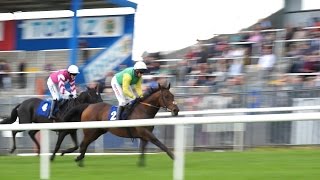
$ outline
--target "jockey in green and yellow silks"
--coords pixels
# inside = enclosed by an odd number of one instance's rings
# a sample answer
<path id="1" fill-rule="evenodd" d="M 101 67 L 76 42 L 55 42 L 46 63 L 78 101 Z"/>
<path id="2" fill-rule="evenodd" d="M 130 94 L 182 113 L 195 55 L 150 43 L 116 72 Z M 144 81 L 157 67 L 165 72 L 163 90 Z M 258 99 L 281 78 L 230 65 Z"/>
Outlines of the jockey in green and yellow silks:
<path id="1" fill-rule="evenodd" d="M 119 105 L 117 113 L 117 119 L 120 119 L 121 116 L 120 116 L 123 110 L 125 105 L 130 101 L 134 100 L 134 99 L 142 97 L 143 94 L 142 89 L 142 80 L 143 82 L 142 75 L 146 72 L 147 68 L 147 67 L 145 63 L 141 61 L 139 61 L 135 63 L 134 67 L 130 67 L 125 69 L 120 72 L 116 73 L 114 77 L 112 78 L 111 83 L 112 88 L 116 96 L 119 103 L 118 105 Z M 133 93 L 131 86 L 134 86 L 136 92 L 138 97 Z"/>

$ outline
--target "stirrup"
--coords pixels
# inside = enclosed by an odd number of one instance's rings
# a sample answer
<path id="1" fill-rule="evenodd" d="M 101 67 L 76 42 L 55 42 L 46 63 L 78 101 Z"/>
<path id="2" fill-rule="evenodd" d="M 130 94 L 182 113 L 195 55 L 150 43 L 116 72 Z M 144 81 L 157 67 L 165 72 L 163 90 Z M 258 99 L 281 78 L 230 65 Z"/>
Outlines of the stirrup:
<path id="1" fill-rule="evenodd" d="M 49 115 L 48 119 L 56 120 L 58 118 L 56 116 L 52 115 L 51 116 Z"/>

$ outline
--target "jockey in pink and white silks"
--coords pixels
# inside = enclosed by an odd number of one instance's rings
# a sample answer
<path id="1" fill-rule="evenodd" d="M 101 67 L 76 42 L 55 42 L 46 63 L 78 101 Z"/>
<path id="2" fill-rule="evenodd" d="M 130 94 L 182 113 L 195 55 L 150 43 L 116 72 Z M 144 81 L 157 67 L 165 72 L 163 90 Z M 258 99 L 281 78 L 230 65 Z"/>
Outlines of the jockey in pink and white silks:
<path id="1" fill-rule="evenodd" d="M 75 78 L 78 73 L 79 75 L 79 68 L 75 65 L 71 65 L 67 68 L 69 69 L 64 69 L 56 71 L 50 74 L 50 75 L 47 81 L 47 85 L 50 92 L 52 96 L 52 103 L 50 111 L 49 119 L 52 118 L 54 119 L 53 112 L 54 108 L 57 103 L 57 101 L 61 99 L 61 98 L 65 99 L 69 99 L 70 95 L 71 96 L 76 99 L 76 93 Z M 67 91 L 65 85 L 67 83 L 69 83 L 71 92 Z"/>

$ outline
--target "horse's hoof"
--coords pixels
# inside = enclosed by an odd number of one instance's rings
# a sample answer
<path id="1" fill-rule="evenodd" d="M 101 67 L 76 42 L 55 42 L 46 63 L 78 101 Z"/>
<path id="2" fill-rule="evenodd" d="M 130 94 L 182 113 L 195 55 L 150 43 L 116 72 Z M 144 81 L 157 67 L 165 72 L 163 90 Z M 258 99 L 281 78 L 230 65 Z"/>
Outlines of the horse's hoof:
<path id="1" fill-rule="evenodd" d="M 84 158 L 82 158 L 79 156 L 75 158 L 75 162 L 83 161 L 81 160 Z"/>
<path id="2" fill-rule="evenodd" d="M 82 160 L 79 160 L 81 161 L 77 161 L 79 162 L 77 163 L 79 167 L 84 167 L 84 164 Z"/>
<path id="3" fill-rule="evenodd" d="M 50 158 L 51 162 L 53 162 L 55 158 L 55 156 L 51 156 Z"/>
<path id="4" fill-rule="evenodd" d="M 65 153 L 63 152 L 62 151 L 61 156 L 64 156 Z"/>
<path id="5" fill-rule="evenodd" d="M 141 161 L 136 164 L 140 167 L 144 167 L 145 165 L 145 163 Z"/>

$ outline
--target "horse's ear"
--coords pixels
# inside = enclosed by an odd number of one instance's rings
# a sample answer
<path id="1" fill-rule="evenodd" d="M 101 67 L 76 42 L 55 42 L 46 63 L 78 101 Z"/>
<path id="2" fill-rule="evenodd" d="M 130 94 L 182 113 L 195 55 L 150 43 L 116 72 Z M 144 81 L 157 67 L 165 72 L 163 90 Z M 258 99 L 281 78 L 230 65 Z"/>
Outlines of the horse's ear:
<path id="1" fill-rule="evenodd" d="M 162 87 L 160 83 L 158 83 L 158 84 L 159 89 L 163 88 Z"/>
<path id="2" fill-rule="evenodd" d="M 170 89 L 171 83 L 169 83 L 167 89 Z"/>
<path id="3" fill-rule="evenodd" d="M 99 90 L 99 84 L 98 82 L 94 89 L 97 91 Z"/>

